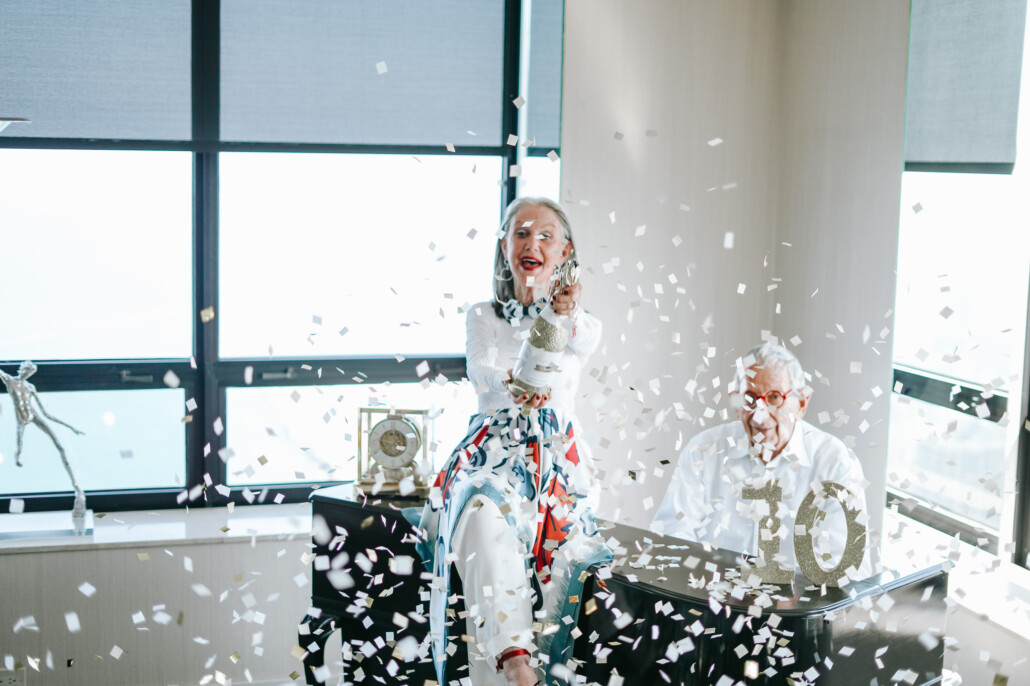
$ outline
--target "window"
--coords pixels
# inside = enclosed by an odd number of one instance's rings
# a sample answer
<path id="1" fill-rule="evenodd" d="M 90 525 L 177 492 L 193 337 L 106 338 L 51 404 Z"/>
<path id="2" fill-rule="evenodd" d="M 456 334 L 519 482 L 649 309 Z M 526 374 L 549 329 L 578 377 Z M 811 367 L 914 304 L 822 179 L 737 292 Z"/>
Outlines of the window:
<path id="1" fill-rule="evenodd" d="M 23 358 L 40 367 L 32 379 L 49 414 L 85 432 L 83 437 L 53 426 L 93 510 L 304 500 L 318 484 L 355 478 L 358 407 L 381 406 L 429 410 L 429 455 L 441 462 L 477 405 L 464 373 L 463 305 L 489 297 L 493 252 L 501 211 L 517 192 L 558 196 L 562 5 L 496 0 L 305 2 L 302 7 L 284 0 L 149 0 L 133 4 L 0 1 L 0 113 L 31 119 L 0 134 L 0 221 L 9 258 L 0 274 L 0 306 L 8 323 L 0 332 L 0 368 L 13 374 Z M 27 511 L 71 508 L 71 487 L 56 449 L 42 432 L 27 427 L 21 467 L 15 465 L 14 413 L 7 394 L 0 398 L 0 513 L 17 497 Z"/>
<path id="2" fill-rule="evenodd" d="M 1025 203 L 1025 189 L 1030 186 L 1030 169 L 1022 157 L 1008 160 L 1009 146 L 994 148 L 980 140 L 956 141 L 961 129 L 921 127 L 919 151 L 936 150 L 963 163 L 911 164 L 903 175 L 894 342 L 895 380 L 889 432 L 888 504 L 896 504 L 907 514 L 995 553 L 1014 553 L 1022 564 L 1027 552 L 1019 536 L 1028 487 L 1017 482 L 1017 447 L 1024 419 L 1020 412 L 1025 382 L 1024 361 L 1028 338 L 1027 308 L 1030 279 L 1030 212 Z M 1019 140 L 1024 151 L 1030 141 L 1030 114 L 1026 106 L 1030 69 L 1025 52 L 1021 52 L 1024 106 L 1019 111 L 1016 130 L 1000 138 Z M 920 30 L 919 18 L 936 7 L 929 3 L 913 3 L 913 34 Z M 931 42 L 923 35 L 912 47 L 925 51 Z M 944 92 L 932 97 L 921 94 L 923 102 L 947 96 Z M 964 91 L 954 93 L 960 99 L 969 99 Z M 923 54 L 921 60 L 931 63 L 932 55 Z M 927 132 L 937 130 L 937 141 Z M 939 72 L 933 78 L 948 80 Z"/>

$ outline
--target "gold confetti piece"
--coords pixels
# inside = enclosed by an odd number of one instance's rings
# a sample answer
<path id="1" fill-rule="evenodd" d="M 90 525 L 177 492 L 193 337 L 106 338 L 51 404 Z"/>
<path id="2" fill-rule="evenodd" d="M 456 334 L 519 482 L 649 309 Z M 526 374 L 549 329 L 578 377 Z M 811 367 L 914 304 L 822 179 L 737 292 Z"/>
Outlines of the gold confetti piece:
<path id="1" fill-rule="evenodd" d="M 369 516 L 363 520 L 360 526 L 361 529 L 365 529 L 373 525 L 374 521 L 374 516 Z"/>
<path id="2" fill-rule="evenodd" d="M 596 611 L 597 607 L 596 599 L 590 598 L 584 605 L 584 611 L 586 615 L 589 615 Z"/>
<path id="3" fill-rule="evenodd" d="M 244 577 L 243 573 L 236 573 L 238 574 L 234 574 L 233 578 L 234 582 L 242 582 Z"/>
<path id="4" fill-rule="evenodd" d="M 301 676 L 298 672 L 294 671 L 289 674 L 289 676 L 291 680 L 295 680 L 299 678 Z"/>
<path id="5" fill-rule="evenodd" d="M 578 603 L 579 601 L 579 596 L 577 595 L 572 595 L 574 596 L 569 596 L 569 603 Z"/>
<path id="6" fill-rule="evenodd" d="M 214 320 L 215 314 L 213 306 L 209 306 L 201 310 L 200 316 L 203 323 L 208 323 Z"/>
<path id="7" fill-rule="evenodd" d="M 224 533 L 226 533 L 231 529 L 227 526 L 224 526 L 219 529 Z"/>
<path id="8" fill-rule="evenodd" d="M 260 456 L 259 456 L 257 461 L 258 461 L 261 466 L 266 465 L 269 461 L 267 457 L 263 455 L 262 455 Z"/>
<path id="9" fill-rule="evenodd" d="M 148 553 L 144 552 L 139 552 L 141 553 L 137 553 L 138 560 L 142 562 L 150 561 L 150 557 Z"/>
<path id="10" fill-rule="evenodd" d="M 234 652 L 230 655 L 230 659 L 234 664 L 239 662 L 241 658 L 241 657 L 238 652 Z"/>
<path id="11" fill-rule="evenodd" d="M 308 652 L 298 645 L 294 645 L 291 649 L 290 653 L 292 657 L 299 660 L 303 660 L 307 653 Z M 291 678 L 296 678 L 295 676 Z"/>

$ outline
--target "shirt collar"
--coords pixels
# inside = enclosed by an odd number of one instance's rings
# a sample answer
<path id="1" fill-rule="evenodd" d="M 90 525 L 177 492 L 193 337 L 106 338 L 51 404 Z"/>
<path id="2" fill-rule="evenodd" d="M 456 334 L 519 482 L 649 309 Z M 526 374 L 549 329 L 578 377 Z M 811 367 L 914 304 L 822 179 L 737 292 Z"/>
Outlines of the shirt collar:
<path id="1" fill-rule="evenodd" d="M 518 326 L 524 317 L 528 317 L 534 320 L 543 310 L 547 304 L 546 298 L 539 299 L 529 306 L 523 306 L 517 299 L 511 298 L 502 305 L 502 311 L 505 319 L 509 321 L 512 326 Z"/>
<path id="2" fill-rule="evenodd" d="M 774 463 L 781 458 L 793 456 L 799 464 L 806 467 L 811 466 L 811 458 L 806 449 L 804 438 L 804 423 L 800 418 L 795 424 L 792 436 L 783 450 L 772 462 Z"/>

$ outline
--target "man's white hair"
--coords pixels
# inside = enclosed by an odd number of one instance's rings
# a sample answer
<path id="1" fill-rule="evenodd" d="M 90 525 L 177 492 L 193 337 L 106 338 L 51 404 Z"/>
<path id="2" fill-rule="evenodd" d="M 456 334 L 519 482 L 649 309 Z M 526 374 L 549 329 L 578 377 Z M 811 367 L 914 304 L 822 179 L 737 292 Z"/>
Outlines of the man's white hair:
<path id="1" fill-rule="evenodd" d="M 790 378 L 792 390 L 802 391 L 806 385 L 804 372 L 800 362 L 792 352 L 782 346 L 767 342 L 753 348 L 742 358 L 738 360 L 737 371 L 737 386 L 740 391 L 747 390 L 747 370 L 756 365 L 771 368 L 781 364 Z"/>

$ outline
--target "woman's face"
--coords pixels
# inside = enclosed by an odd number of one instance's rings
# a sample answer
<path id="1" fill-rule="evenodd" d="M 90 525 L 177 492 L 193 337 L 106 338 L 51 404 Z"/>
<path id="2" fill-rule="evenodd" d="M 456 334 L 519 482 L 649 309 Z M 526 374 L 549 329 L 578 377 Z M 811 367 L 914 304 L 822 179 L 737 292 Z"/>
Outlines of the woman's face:
<path id="1" fill-rule="evenodd" d="M 546 206 L 530 205 L 519 210 L 504 240 L 504 251 L 512 272 L 517 298 L 526 305 L 534 299 L 534 289 L 545 289 L 539 295 L 544 295 L 550 284 L 550 279 L 556 268 L 564 263 L 572 250 L 572 244 L 564 239 L 562 227 L 555 212 Z"/>

